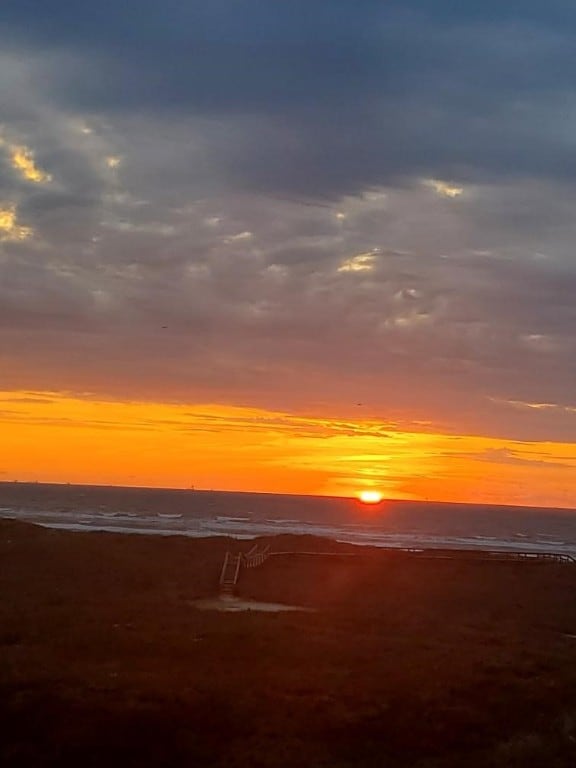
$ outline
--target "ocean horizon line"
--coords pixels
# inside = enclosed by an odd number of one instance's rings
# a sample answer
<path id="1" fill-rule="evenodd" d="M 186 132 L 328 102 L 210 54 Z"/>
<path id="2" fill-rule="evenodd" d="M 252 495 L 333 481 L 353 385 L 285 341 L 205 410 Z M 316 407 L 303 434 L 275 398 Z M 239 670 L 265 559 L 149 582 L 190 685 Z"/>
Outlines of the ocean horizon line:
<path id="1" fill-rule="evenodd" d="M 0 491 L 7 486 L 43 488 L 100 489 L 172 493 L 177 494 L 221 494 L 266 497 L 280 497 L 349 502 L 364 506 L 361 500 L 355 495 L 348 496 L 331 494 L 310 494 L 281 491 L 269 491 L 190 487 L 181 487 L 149 485 L 123 485 L 104 483 L 86 483 L 59 481 L 0 480 Z M 551 513 L 576 514 L 576 507 L 560 507 L 547 505 L 478 501 L 457 501 L 441 499 L 408 499 L 383 496 L 382 500 L 373 507 L 381 507 L 386 505 L 411 506 L 440 505 L 448 507 L 468 507 L 492 509 L 505 509 L 532 510 Z"/>

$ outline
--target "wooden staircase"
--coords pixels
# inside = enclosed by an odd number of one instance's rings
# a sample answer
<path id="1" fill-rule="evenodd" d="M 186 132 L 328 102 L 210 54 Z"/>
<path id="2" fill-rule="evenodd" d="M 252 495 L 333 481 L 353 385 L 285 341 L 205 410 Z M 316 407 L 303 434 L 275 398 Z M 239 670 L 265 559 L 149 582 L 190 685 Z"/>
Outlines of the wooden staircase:
<path id="1" fill-rule="evenodd" d="M 232 597 L 234 593 L 235 588 L 238 578 L 241 562 L 242 554 L 233 555 L 229 552 L 226 553 L 220 576 L 220 594 L 224 597 Z"/>
<path id="2" fill-rule="evenodd" d="M 233 597 L 240 573 L 241 567 L 253 568 L 263 564 L 270 555 L 270 547 L 268 546 L 260 550 L 257 544 L 247 553 L 239 553 L 234 555 L 229 552 L 226 553 L 221 571 L 219 584 L 221 597 L 229 598 Z"/>

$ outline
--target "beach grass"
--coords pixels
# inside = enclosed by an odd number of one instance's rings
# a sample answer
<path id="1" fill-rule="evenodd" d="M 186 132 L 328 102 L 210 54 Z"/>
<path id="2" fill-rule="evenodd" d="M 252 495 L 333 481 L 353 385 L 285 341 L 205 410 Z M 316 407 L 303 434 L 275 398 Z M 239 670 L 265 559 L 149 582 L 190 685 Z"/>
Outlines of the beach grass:
<path id="1" fill-rule="evenodd" d="M 10 521 L 0 521 L 1 592 L 0 617 L 0 718 L 4 728 L 0 758 L 6 766 L 283 766 L 411 766 L 425 768 L 550 766 L 572 768 L 576 762 L 576 567 L 551 564 L 495 563 L 458 560 L 426 560 L 307 538 L 300 543 L 306 550 L 359 552 L 356 558 L 273 556 L 263 566 L 243 572 L 237 589 L 242 599 L 307 607 L 310 611 L 279 613 L 200 611 L 193 602 L 215 596 L 224 551 L 247 546 L 230 538 L 190 539 L 56 531 Z M 298 540 L 273 540 L 277 548 L 298 547 Z"/>

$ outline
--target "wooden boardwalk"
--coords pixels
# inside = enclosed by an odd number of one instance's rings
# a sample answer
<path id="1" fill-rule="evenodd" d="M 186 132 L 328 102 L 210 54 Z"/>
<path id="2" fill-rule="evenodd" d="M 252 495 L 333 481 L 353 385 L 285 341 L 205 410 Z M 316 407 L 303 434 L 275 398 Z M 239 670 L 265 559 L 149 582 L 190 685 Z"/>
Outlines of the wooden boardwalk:
<path id="1" fill-rule="evenodd" d="M 564 553 L 524 551 L 491 550 L 469 549 L 444 549 L 427 548 L 423 549 L 407 549 L 401 550 L 415 557 L 427 559 L 459 559 L 485 561 L 548 563 L 576 564 L 576 557 L 570 554 Z"/>
<path id="2" fill-rule="evenodd" d="M 377 551 L 388 555 L 407 556 L 417 559 L 432 559 L 461 560 L 483 562 L 516 562 L 538 564 L 554 563 L 565 565 L 576 565 L 576 556 L 566 553 L 494 550 L 468 549 L 414 548 L 392 548 L 378 547 Z M 234 594 L 242 568 L 253 568 L 263 565 L 270 557 L 301 557 L 328 558 L 359 562 L 374 553 L 374 549 L 370 552 L 329 552 L 307 551 L 290 551 L 270 552 L 270 544 L 263 547 L 256 543 L 247 553 L 226 553 L 221 571 L 219 583 L 221 596 L 231 598 Z"/>
<path id="3" fill-rule="evenodd" d="M 464 549 L 418 548 L 376 547 L 377 551 L 393 555 L 408 555 L 415 558 L 424 559 L 440 559 L 486 561 L 519 562 L 546 563 L 576 564 L 576 556 L 566 553 L 498 550 Z M 268 556 L 306 556 L 340 558 L 344 559 L 365 557 L 365 552 L 325 552 L 303 551 L 287 551 L 283 552 L 271 552 Z"/>

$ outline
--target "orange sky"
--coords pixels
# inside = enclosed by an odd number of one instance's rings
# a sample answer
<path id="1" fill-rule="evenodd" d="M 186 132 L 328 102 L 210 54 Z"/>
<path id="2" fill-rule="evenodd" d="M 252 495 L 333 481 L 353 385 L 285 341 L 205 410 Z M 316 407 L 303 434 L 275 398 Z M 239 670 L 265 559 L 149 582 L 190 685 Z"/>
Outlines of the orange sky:
<path id="1" fill-rule="evenodd" d="M 396 431 L 388 425 L 370 420 L 338 421 L 229 406 L 106 402 L 68 398 L 53 393 L 5 392 L 0 395 L 0 478 L 8 480 L 184 487 L 311 494 L 354 495 L 366 487 L 381 491 L 386 497 L 565 506 L 576 506 L 576 445 L 564 443 L 529 443 L 479 437 Z"/>

